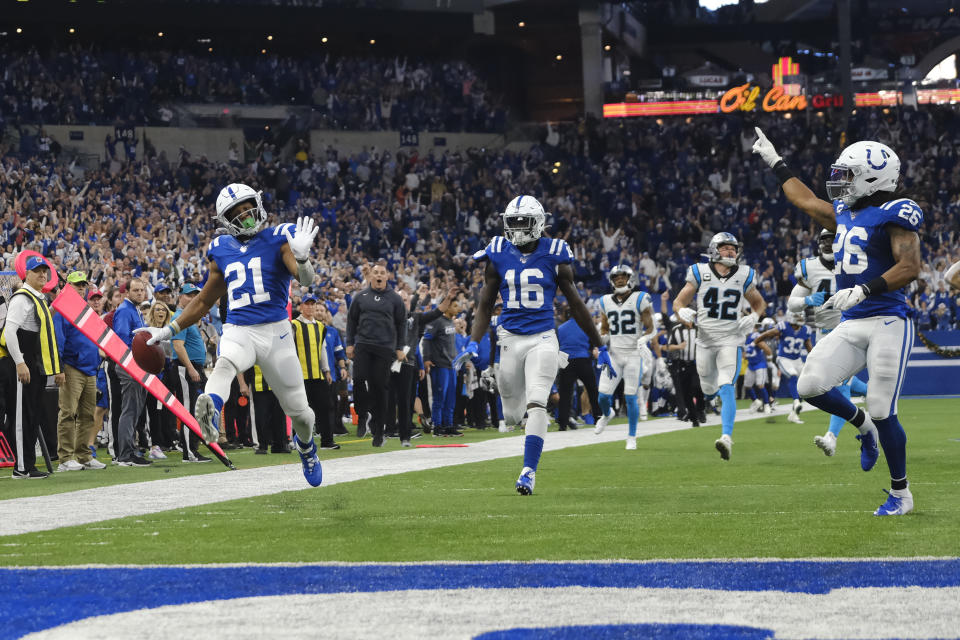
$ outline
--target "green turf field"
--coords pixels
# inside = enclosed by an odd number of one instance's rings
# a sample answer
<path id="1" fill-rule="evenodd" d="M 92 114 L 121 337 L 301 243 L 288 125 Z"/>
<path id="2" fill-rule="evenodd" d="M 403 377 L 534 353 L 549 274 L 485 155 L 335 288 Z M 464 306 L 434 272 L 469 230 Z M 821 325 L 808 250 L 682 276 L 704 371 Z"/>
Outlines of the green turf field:
<path id="1" fill-rule="evenodd" d="M 960 436 L 955 424 L 960 400 L 906 399 L 900 403 L 900 415 L 908 434 L 908 468 L 916 511 L 903 518 L 874 518 L 871 512 L 884 501 L 889 479 L 883 457 L 871 473 L 862 473 L 853 429 L 848 426 L 840 436 L 837 457 L 827 459 L 812 443 L 813 436 L 826 430 L 827 416 L 815 410 L 804 411 L 805 425 L 788 424 L 781 412 L 773 425 L 762 418 L 736 424 L 732 461 L 722 462 L 713 446 L 719 427 L 693 429 L 641 438 L 636 452 L 626 452 L 621 442 L 586 446 L 545 453 L 538 472 L 535 496 L 523 498 L 512 487 L 520 465 L 520 457 L 386 477 L 24 535 L 0 538 L 0 565 L 357 561 L 650 559 L 657 558 L 960 556 L 960 478 L 957 474 Z M 18 484 L 2 481 L 3 498 L 55 490 L 55 480 Z M 189 472 L 217 472 L 217 462 L 187 467 Z M 340 455 L 372 451 L 368 443 L 358 443 L 356 451 L 346 448 Z M 269 463 L 282 456 L 252 456 L 248 460 Z M 159 465 L 148 473 L 166 474 Z M 229 472 L 218 477 L 229 483 Z"/>

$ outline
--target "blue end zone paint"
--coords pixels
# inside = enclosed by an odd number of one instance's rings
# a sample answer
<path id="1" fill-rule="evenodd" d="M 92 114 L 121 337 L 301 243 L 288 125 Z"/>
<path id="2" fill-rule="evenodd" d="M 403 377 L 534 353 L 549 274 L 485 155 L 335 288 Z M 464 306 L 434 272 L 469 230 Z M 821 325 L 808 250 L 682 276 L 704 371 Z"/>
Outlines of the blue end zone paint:
<path id="1" fill-rule="evenodd" d="M 628 625 L 610 625 L 576 626 L 553 628 L 521 628 L 484 633 L 474 637 L 475 640 L 617 640 L 633 638 L 642 638 L 660 640 L 711 640 L 715 639 L 736 640 L 763 640 L 775 636 L 772 630 L 725 625 L 667 624 L 632 624 Z"/>
<path id="2" fill-rule="evenodd" d="M 7 639 L 89 617 L 175 604 L 271 595 L 392 591 L 414 589 L 515 588 L 543 588 L 577 586 L 605 588 L 698 588 L 718 590 L 766 591 L 771 590 L 822 595 L 838 588 L 915 586 L 937 588 L 960 586 L 960 559 L 941 560 L 867 561 L 728 562 L 568 563 L 415 565 L 199 567 L 0 569 L 4 597 L 0 598 L 0 640 Z"/>

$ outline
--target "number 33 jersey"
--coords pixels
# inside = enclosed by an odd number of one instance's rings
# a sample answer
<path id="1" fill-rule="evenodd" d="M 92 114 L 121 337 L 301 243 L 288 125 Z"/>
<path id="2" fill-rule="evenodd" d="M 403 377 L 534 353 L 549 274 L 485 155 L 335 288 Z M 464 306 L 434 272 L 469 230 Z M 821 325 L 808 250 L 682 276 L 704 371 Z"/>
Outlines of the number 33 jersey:
<path id="1" fill-rule="evenodd" d="M 891 224 L 916 233 L 923 222 L 923 213 L 919 206 L 909 198 L 896 199 L 879 206 L 874 206 L 852 211 L 839 200 L 834 202 L 837 225 L 833 246 L 835 262 L 836 286 L 838 290 L 868 283 L 888 270 L 896 263 L 886 225 Z M 903 290 L 894 290 L 870 296 L 855 306 L 843 312 L 843 320 L 889 315 L 907 318 L 908 308 Z"/>
<path id="2" fill-rule="evenodd" d="M 738 322 L 741 317 L 740 311 L 744 294 L 755 286 L 756 276 L 753 268 L 741 264 L 734 268 L 727 276 L 721 277 L 711 264 L 698 263 L 690 266 L 687 271 L 686 281 L 696 286 L 697 316 L 697 344 L 708 347 L 719 346 L 741 346 L 745 338 L 739 331 Z"/>
<path id="3" fill-rule="evenodd" d="M 473 258 L 478 261 L 488 259 L 500 275 L 500 295 L 503 301 L 503 308 L 500 318 L 502 327 L 513 334 L 528 335 L 549 331 L 555 329 L 554 310 L 554 300 L 557 288 L 557 273 L 559 265 L 573 262 L 573 255 L 567 243 L 561 239 L 540 238 L 534 251 L 528 254 L 523 253 L 503 237 L 497 236 L 492 239 L 486 248 L 473 254 Z"/>
<path id="4" fill-rule="evenodd" d="M 286 223 L 263 229 L 246 242 L 241 242 L 231 235 L 219 235 L 208 246 L 207 257 L 216 264 L 222 273 L 227 286 L 228 312 L 227 320 L 229 324 L 246 326 L 273 322 L 288 319 L 287 304 L 291 275 L 283 262 L 281 250 L 287 242 L 284 232 L 289 231 L 293 236 L 296 225 Z"/>

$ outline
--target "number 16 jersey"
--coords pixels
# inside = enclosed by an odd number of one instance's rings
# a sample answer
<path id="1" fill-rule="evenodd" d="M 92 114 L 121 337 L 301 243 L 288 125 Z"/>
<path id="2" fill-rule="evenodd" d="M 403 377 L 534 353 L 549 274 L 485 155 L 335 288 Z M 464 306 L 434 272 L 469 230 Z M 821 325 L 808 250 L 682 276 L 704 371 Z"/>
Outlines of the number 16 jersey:
<path id="1" fill-rule="evenodd" d="M 739 331 L 738 322 L 741 317 L 740 311 L 744 294 L 755 287 L 756 276 L 753 268 L 743 265 L 733 268 L 727 276 L 720 276 L 712 264 L 697 263 L 690 266 L 687 271 L 686 281 L 696 286 L 697 318 L 697 344 L 707 347 L 722 346 L 741 346 L 745 336 Z"/>
<path id="2" fill-rule="evenodd" d="M 549 331 L 555 329 L 554 310 L 554 300 L 557 288 L 557 273 L 559 265 L 573 262 L 573 255 L 567 243 L 561 239 L 540 238 L 534 251 L 528 254 L 523 253 L 503 237 L 497 236 L 492 239 L 486 248 L 472 255 L 475 260 L 489 260 L 500 276 L 500 295 L 503 301 L 503 308 L 500 318 L 502 327 L 513 334 L 528 335 Z"/>
<path id="3" fill-rule="evenodd" d="M 287 242 L 284 231 L 295 234 L 295 225 L 286 223 L 263 229 L 244 243 L 230 235 L 220 235 L 211 242 L 207 251 L 208 259 L 214 261 L 222 273 L 227 287 L 228 311 L 227 320 L 229 324 L 246 326 L 273 322 L 288 319 L 287 304 L 291 274 L 283 262 L 281 250 Z"/>

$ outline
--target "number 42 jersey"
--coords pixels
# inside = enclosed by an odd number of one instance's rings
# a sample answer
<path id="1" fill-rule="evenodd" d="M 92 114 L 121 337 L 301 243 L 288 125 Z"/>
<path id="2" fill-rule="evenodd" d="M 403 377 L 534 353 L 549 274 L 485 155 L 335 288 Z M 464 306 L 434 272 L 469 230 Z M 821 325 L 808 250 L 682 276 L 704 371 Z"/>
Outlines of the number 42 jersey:
<path id="1" fill-rule="evenodd" d="M 227 320 L 229 324 L 246 326 L 273 322 L 288 319 L 287 304 L 291 275 L 283 261 L 281 251 L 287 240 L 284 231 L 295 234 L 295 224 L 286 223 L 263 229 L 244 243 L 230 235 L 219 235 L 208 245 L 207 258 L 214 261 L 222 273 L 227 286 L 228 312 Z"/>
<path id="2" fill-rule="evenodd" d="M 741 317 L 740 311 L 744 294 L 755 287 L 756 276 L 753 268 L 743 265 L 739 265 L 731 270 L 727 276 L 720 276 L 712 264 L 697 263 L 690 266 L 687 271 L 686 282 L 693 284 L 696 288 L 697 314 L 697 343 L 705 347 L 720 346 L 741 346 L 745 338 L 738 328 L 738 322 Z"/>
<path id="3" fill-rule="evenodd" d="M 497 236 L 492 239 L 486 248 L 473 254 L 474 260 L 489 260 L 500 276 L 500 295 L 503 301 L 503 308 L 500 318 L 502 327 L 513 334 L 528 335 L 549 331 L 555 329 L 554 310 L 554 300 L 557 289 L 557 274 L 559 266 L 573 262 L 573 255 L 567 243 L 561 239 L 540 238 L 534 251 L 528 254 L 523 253 L 503 237 Z"/>

